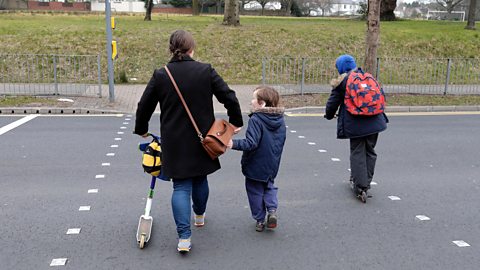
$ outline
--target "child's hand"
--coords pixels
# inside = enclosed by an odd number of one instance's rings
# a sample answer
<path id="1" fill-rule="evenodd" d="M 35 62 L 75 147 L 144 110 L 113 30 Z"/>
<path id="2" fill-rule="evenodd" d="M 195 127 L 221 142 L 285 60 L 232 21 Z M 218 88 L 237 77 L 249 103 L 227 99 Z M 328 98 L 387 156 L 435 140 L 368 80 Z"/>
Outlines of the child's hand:
<path id="1" fill-rule="evenodd" d="M 236 134 L 240 132 L 241 128 L 242 127 L 237 127 L 233 125 L 230 126 L 232 126 L 234 130 L 234 134 Z"/>
<path id="2" fill-rule="evenodd" d="M 233 141 L 231 138 L 227 145 L 227 146 L 230 150 L 233 146 Z"/>

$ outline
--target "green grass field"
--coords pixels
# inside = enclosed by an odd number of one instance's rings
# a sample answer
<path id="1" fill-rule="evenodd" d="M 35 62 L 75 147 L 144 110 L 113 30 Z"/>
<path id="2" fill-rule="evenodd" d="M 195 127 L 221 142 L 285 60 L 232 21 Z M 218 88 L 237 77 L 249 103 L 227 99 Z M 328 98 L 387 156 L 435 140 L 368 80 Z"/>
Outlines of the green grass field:
<path id="1" fill-rule="evenodd" d="M 223 16 L 198 16 L 162 15 L 154 14 L 152 22 L 144 22 L 142 14 L 135 16 L 116 16 L 117 28 L 113 34 L 119 46 L 119 57 L 115 63 L 116 75 L 125 72 L 127 78 L 137 78 L 137 82 L 144 83 L 148 81 L 155 67 L 159 67 L 168 61 L 168 36 L 176 29 L 185 29 L 192 32 L 197 42 L 195 58 L 200 61 L 211 63 L 229 84 L 255 84 L 261 82 L 261 57 L 284 56 L 322 57 L 334 58 L 343 53 L 349 53 L 360 57 L 364 56 L 366 23 L 357 20 L 313 18 L 253 17 L 241 16 L 241 27 L 228 27 L 221 25 Z M 105 44 L 105 15 L 86 15 L 23 13 L 0 13 L 0 43 L 1 53 L 10 54 L 28 53 L 35 54 L 102 54 L 102 65 L 106 67 Z M 402 57 L 435 58 L 439 57 L 478 58 L 480 54 L 480 32 L 463 30 L 465 23 L 457 22 L 423 21 L 381 22 L 381 34 L 379 52 L 379 57 Z"/>

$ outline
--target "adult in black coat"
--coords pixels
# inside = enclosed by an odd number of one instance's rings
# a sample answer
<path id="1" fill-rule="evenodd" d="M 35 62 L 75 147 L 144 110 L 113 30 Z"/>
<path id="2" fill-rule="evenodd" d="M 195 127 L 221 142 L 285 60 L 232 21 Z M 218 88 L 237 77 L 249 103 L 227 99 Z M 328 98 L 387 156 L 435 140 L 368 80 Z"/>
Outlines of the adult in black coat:
<path id="1" fill-rule="evenodd" d="M 337 139 L 350 139 L 350 154 L 351 180 L 354 190 L 364 203 L 367 196 L 367 191 L 373 178 L 377 155 L 374 149 L 379 135 L 377 134 L 387 129 L 388 117 L 383 113 L 372 116 L 356 116 L 349 113 L 346 109 L 344 101 L 348 76 L 352 70 L 356 70 L 357 68 L 354 58 L 349 55 L 342 55 L 336 59 L 336 67 L 340 75 L 337 80 L 332 80 L 333 89 L 326 105 L 326 112 L 324 117 L 329 120 L 333 119 L 338 109 L 337 132 Z"/>
<path id="2" fill-rule="evenodd" d="M 155 70 L 138 104 L 134 133 L 143 136 L 147 136 L 149 121 L 157 105 L 160 104 L 160 131 L 162 151 L 162 174 L 173 180 L 174 184 L 174 189 L 172 197 L 172 208 L 180 241 L 178 247 L 178 251 L 188 251 L 190 247 L 190 196 L 192 196 L 196 225 L 203 226 L 204 214 L 208 197 L 208 187 L 207 176 L 220 168 L 219 159 L 212 160 L 201 145 L 200 140 L 165 69 L 165 67 Z M 192 59 L 195 43 L 190 33 L 182 30 L 177 30 L 170 36 L 170 51 L 173 56 L 167 66 L 175 80 L 202 134 L 206 134 L 214 121 L 213 96 L 225 106 L 230 121 L 237 133 L 243 124 L 240 106 L 235 94 L 213 68 L 210 64 L 201 63 Z"/>

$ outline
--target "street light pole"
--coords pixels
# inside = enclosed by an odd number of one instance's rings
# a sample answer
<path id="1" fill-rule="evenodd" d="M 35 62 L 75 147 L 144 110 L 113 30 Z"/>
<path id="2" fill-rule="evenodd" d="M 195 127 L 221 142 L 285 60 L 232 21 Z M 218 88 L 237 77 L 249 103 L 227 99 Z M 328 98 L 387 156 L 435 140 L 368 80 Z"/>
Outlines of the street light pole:
<path id="1" fill-rule="evenodd" d="M 115 99 L 114 94 L 114 72 L 113 68 L 112 49 L 112 38 L 111 17 L 111 9 L 110 0 L 105 0 L 105 5 L 106 23 L 107 45 L 106 43 L 107 51 L 108 72 L 109 92 L 109 101 L 113 103 Z"/>

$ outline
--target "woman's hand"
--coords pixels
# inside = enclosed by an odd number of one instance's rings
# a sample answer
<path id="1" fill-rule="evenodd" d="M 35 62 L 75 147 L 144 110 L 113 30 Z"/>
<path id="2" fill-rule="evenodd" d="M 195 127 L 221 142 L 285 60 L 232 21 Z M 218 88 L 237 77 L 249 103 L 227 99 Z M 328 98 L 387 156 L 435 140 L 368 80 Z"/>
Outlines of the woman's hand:
<path id="1" fill-rule="evenodd" d="M 231 138 L 227 145 L 227 146 L 230 150 L 233 146 L 233 141 Z"/>
<path id="2" fill-rule="evenodd" d="M 231 126 L 232 126 L 234 130 L 234 134 L 238 134 L 240 132 L 241 128 L 242 127 L 237 127 L 231 124 Z"/>

